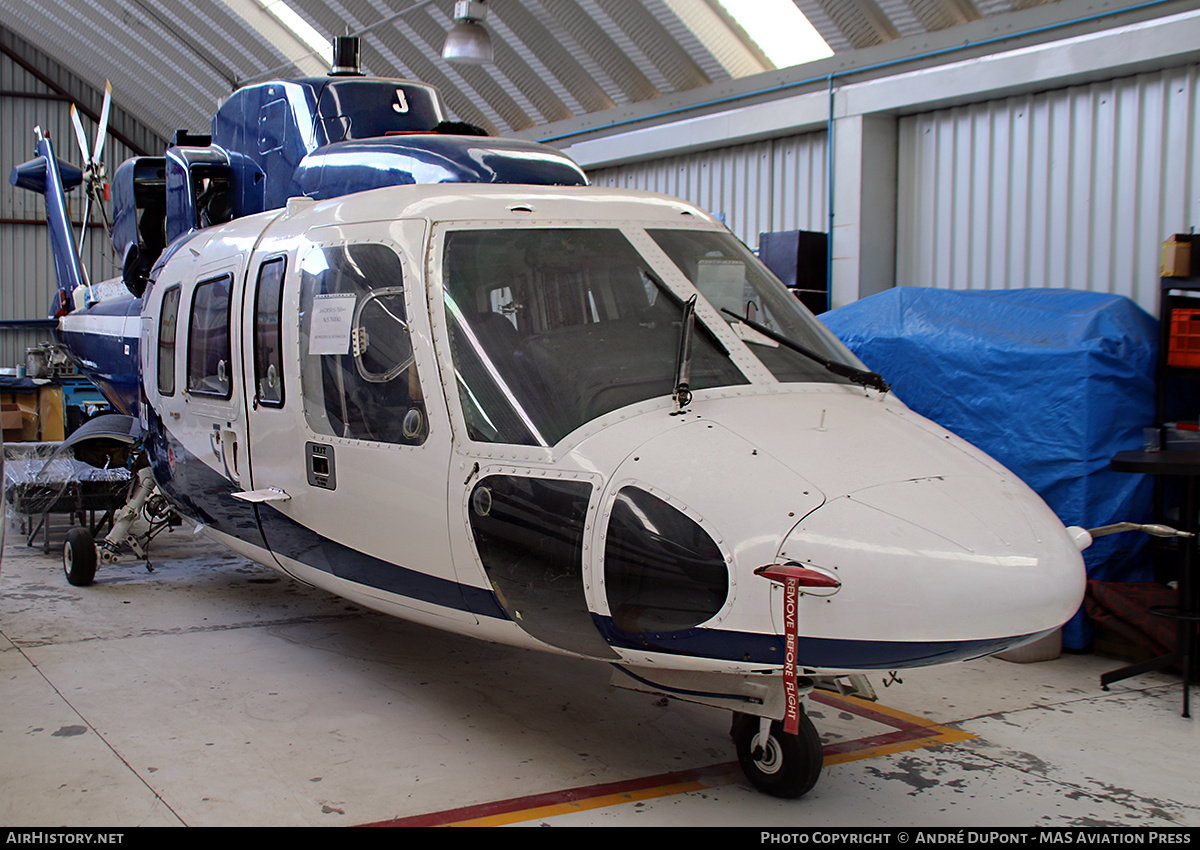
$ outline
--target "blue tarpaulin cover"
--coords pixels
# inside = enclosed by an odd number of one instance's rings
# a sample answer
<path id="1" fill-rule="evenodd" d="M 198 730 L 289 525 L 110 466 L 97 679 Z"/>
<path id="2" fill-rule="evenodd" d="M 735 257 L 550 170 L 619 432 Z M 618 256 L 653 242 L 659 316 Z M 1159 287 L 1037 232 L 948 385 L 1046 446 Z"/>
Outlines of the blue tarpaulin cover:
<path id="1" fill-rule="evenodd" d="M 822 314 L 820 318 L 870 369 L 880 372 L 907 406 L 979 447 L 1023 479 L 1066 524 L 1091 528 L 1119 521 L 1151 522 L 1153 483 L 1145 476 L 1110 471 L 1109 464 L 1115 453 L 1143 446 L 1143 429 L 1154 424 L 1158 321 L 1124 296 L 1055 289 L 963 291 L 900 286 Z M 1135 532 L 1100 537 L 1084 553 L 1089 578 L 1110 581 L 1152 581 L 1154 575 L 1145 535 Z M 1084 649 L 1091 644 L 1091 626 L 1081 612 L 1064 628 L 1063 643 L 1069 649 Z"/>

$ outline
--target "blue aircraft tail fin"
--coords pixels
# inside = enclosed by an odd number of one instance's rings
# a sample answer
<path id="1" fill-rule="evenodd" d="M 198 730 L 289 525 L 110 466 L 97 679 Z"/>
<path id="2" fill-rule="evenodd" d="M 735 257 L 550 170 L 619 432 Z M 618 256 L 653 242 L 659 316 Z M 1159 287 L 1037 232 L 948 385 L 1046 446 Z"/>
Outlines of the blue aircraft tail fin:
<path id="1" fill-rule="evenodd" d="M 72 227 L 67 214 L 66 192 L 83 182 L 83 172 L 70 164 L 60 166 L 55 157 L 50 139 L 37 127 L 35 131 L 38 157 L 11 169 L 10 183 L 15 186 L 44 195 L 58 288 L 57 302 L 52 311 L 55 317 L 70 312 L 74 305 L 74 294 L 80 287 L 89 287 L 86 271 L 76 250 Z"/>

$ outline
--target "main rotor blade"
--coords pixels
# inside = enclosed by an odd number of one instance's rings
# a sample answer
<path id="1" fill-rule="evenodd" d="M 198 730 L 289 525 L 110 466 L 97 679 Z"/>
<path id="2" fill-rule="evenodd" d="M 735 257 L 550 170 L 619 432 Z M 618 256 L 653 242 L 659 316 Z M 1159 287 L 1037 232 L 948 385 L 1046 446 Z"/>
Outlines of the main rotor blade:
<path id="1" fill-rule="evenodd" d="M 101 153 L 105 142 L 112 98 L 112 89 L 111 82 L 106 80 L 105 93 L 99 125 L 97 131 L 97 136 L 93 155 L 92 159 L 94 164 L 98 166 Z"/>

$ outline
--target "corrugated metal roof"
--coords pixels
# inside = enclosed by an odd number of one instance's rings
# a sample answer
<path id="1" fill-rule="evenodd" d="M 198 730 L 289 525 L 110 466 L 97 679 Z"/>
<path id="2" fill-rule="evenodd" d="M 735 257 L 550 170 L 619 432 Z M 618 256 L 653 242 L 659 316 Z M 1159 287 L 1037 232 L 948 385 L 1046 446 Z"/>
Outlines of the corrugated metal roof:
<path id="1" fill-rule="evenodd" d="M 498 133 L 513 132 L 673 94 L 772 69 L 762 52 L 713 0 L 488 0 L 486 21 L 495 47 L 495 63 L 484 67 L 449 64 L 439 53 L 452 22 L 454 0 L 285 0 L 323 36 L 360 34 L 363 69 L 374 75 L 419 79 L 440 87 L 454 116 Z M 113 80 L 116 102 L 165 137 L 177 129 L 205 130 L 216 106 L 239 85 L 253 80 L 313 73 L 311 50 L 270 17 L 255 0 L 0 0 L 0 24 L 101 87 L 105 79 Z M 1041 4 L 1039 0 L 794 0 L 835 52 L 843 53 Z"/>

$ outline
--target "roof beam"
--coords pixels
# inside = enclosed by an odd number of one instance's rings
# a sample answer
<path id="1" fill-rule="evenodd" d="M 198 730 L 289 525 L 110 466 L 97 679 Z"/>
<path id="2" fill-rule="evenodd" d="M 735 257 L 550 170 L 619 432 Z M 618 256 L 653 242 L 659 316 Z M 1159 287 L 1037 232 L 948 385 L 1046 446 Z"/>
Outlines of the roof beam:
<path id="1" fill-rule="evenodd" d="M 927 31 L 936 31 L 982 19 L 983 15 L 972 0 L 908 0 L 910 8 Z"/>
<path id="2" fill-rule="evenodd" d="M 255 30 L 289 62 L 305 75 L 321 75 L 329 71 L 329 65 L 316 56 L 313 50 L 294 33 L 272 15 L 256 0 L 221 0 Z"/>
<path id="3" fill-rule="evenodd" d="M 658 97 L 660 92 L 609 36 L 600 25 L 575 2 L 560 2 L 556 0 L 546 0 L 544 7 L 594 60 L 631 102 L 640 102 Z"/>
<path id="4" fill-rule="evenodd" d="M 685 91 L 708 84 L 711 80 L 694 60 L 680 47 L 652 14 L 640 3 L 632 3 L 627 0 L 596 0 L 597 4 L 659 70 L 677 91 Z"/>
<path id="5" fill-rule="evenodd" d="M 64 100 L 75 104 L 79 111 L 98 124 L 100 116 L 94 110 L 79 102 L 77 98 L 50 78 L 19 54 L 0 41 L 0 51 L 36 79 Z M 142 156 L 146 153 L 141 147 L 124 134 L 113 127 L 111 121 L 106 133 L 123 144 L 135 155 Z"/>
<path id="6" fill-rule="evenodd" d="M 545 26 L 521 3 L 498 3 L 491 7 L 495 14 L 524 45 L 563 85 L 578 102 L 586 113 L 614 107 L 615 103 L 585 70 L 581 64 L 559 43 Z M 507 76 L 524 90 L 528 87 L 520 81 L 531 73 L 529 67 L 518 58 L 520 68 L 504 69 Z M 516 73 L 519 69 L 525 73 Z"/>
<path id="7" fill-rule="evenodd" d="M 711 2 L 698 3 L 693 0 L 662 0 L 716 59 L 731 77 L 736 78 L 774 69 L 774 65 L 719 4 Z"/>
<path id="8" fill-rule="evenodd" d="M 898 39 L 900 34 L 887 17 L 873 0 L 817 0 L 818 3 L 854 48 L 862 48 Z"/>

